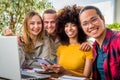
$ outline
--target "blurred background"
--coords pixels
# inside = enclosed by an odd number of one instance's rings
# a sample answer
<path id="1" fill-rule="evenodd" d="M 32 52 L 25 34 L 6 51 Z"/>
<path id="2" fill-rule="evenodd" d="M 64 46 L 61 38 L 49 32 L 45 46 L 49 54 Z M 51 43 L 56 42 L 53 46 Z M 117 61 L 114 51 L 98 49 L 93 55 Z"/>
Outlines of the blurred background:
<path id="1" fill-rule="evenodd" d="M 22 25 L 21 25 L 25 15 L 29 10 L 35 10 L 39 12 L 41 16 L 42 16 L 42 15 L 44 11 L 45 10 L 51 8 L 56 10 L 57 11 L 65 6 L 69 5 L 73 5 L 75 4 L 79 6 L 92 5 L 98 7 L 102 12 L 105 17 L 107 27 L 111 28 L 112 29 L 120 30 L 120 18 L 119 13 L 120 15 L 120 8 L 119 10 L 120 4 L 120 0 L 0 0 L 0 35 L 3 35 L 3 30 L 7 28 L 12 29 L 13 32 L 17 34 L 19 34 L 23 31 L 21 31 Z"/>

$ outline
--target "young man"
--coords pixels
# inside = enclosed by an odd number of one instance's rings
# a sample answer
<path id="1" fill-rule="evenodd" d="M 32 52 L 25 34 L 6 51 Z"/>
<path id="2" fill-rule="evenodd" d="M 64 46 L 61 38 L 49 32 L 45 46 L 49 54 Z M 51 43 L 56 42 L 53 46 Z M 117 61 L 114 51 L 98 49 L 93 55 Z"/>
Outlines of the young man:
<path id="1" fill-rule="evenodd" d="M 114 31 L 111 30 L 105 27 L 105 21 L 104 17 L 99 9 L 93 6 L 88 6 L 84 7 L 81 11 L 80 10 L 79 17 L 82 28 L 87 35 L 91 37 L 95 38 L 96 41 L 94 42 L 93 47 L 94 56 L 93 65 L 93 80 L 99 80 L 97 79 L 104 80 L 120 80 L 120 32 Z"/>

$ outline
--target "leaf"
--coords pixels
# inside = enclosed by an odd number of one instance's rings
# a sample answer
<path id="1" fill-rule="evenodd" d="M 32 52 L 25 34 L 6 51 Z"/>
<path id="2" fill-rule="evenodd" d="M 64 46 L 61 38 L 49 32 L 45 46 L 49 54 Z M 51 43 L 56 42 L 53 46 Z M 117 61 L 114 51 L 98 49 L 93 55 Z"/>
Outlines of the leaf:
<path id="1" fill-rule="evenodd" d="M 20 25 L 22 25 L 22 22 L 26 13 L 30 10 L 36 10 L 40 12 L 43 12 L 40 10 L 44 10 L 48 8 L 53 8 L 52 4 L 49 2 L 47 1 L 49 0 L 0 0 L 0 34 L 2 34 L 2 30 L 7 27 L 11 28 L 12 30 L 16 30 L 15 33 L 18 32 L 16 33 L 20 33 L 21 31 Z M 13 17 L 10 16 L 10 13 L 12 13 Z"/>

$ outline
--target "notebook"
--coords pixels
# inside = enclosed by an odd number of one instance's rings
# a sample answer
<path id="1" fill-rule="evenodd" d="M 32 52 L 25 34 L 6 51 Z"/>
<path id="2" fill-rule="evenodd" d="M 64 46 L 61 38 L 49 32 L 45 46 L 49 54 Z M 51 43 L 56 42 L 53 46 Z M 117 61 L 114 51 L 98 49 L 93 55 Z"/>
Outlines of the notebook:
<path id="1" fill-rule="evenodd" d="M 31 73 L 23 71 L 21 71 L 20 66 L 20 62 L 19 58 L 18 49 L 17 36 L 0 36 L 0 77 L 12 80 L 24 80 L 28 79 L 26 80 L 32 79 L 30 80 L 35 79 L 42 79 L 50 77 L 50 75 L 43 74 Z M 22 77 L 21 75 L 22 73 Z M 23 77 L 25 78 L 22 78 Z"/>
<path id="2" fill-rule="evenodd" d="M 82 77 L 78 77 L 65 75 L 60 77 L 57 79 L 62 80 L 88 80 L 86 78 Z"/>

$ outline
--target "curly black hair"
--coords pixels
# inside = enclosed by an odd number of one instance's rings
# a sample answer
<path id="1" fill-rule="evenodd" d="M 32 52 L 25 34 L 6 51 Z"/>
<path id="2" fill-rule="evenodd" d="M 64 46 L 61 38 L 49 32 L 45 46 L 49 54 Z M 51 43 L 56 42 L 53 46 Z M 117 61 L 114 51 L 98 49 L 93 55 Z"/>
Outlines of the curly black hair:
<path id="1" fill-rule="evenodd" d="M 58 11 L 57 16 L 56 22 L 57 28 L 56 27 L 57 34 L 60 40 L 61 44 L 65 45 L 69 45 L 69 38 L 66 34 L 64 30 L 65 26 L 66 23 L 70 22 L 76 25 L 78 30 L 78 42 L 81 43 L 86 41 L 87 37 L 87 36 L 83 31 L 80 25 L 79 20 L 79 13 L 81 9 L 80 6 L 72 5 L 74 6 L 66 6 Z"/>

